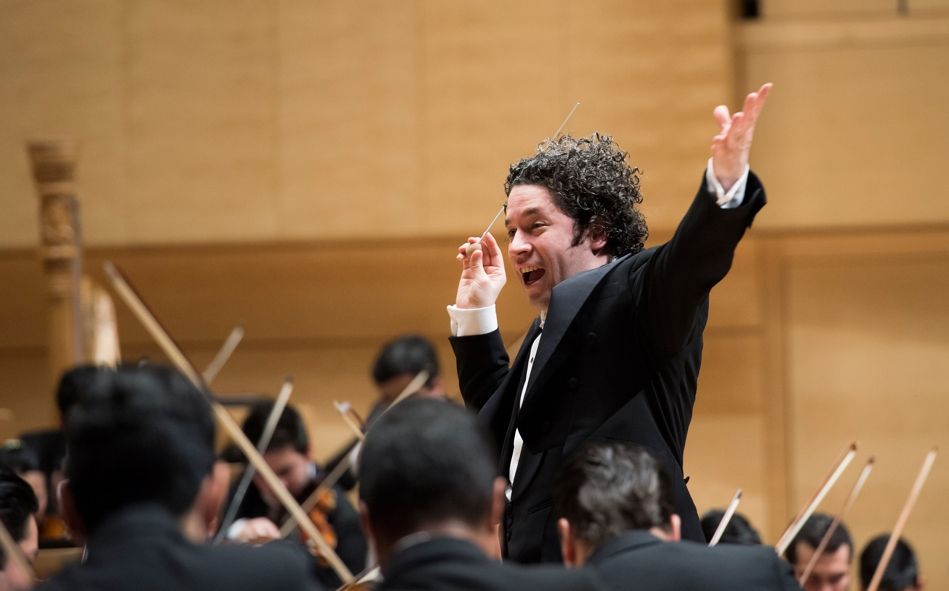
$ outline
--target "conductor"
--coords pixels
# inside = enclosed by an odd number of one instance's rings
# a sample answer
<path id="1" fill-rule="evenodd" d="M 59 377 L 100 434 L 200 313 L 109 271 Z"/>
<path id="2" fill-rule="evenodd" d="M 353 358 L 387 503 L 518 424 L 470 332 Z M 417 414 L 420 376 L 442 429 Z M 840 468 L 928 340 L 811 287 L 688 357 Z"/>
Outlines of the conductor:
<path id="1" fill-rule="evenodd" d="M 731 115 L 723 105 L 713 110 L 721 131 L 712 140 L 711 155 L 696 196 L 669 243 L 645 250 L 646 222 L 637 207 L 641 200 L 638 172 L 610 137 L 595 134 L 589 138 L 557 137 L 541 144 L 536 153 L 512 165 L 505 183 L 507 254 L 514 274 L 538 314 L 511 365 L 498 330 L 495 302 L 507 279 L 501 249 L 492 234 L 470 238 L 457 250 L 462 269 L 455 304 L 448 307 L 461 391 L 467 407 L 477 411 L 496 441 L 499 471 L 512 484 L 502 523 L 502 552 L 519 562 L 560 561 L 560 552 L 551 505 L 552 485 L 564 458 L 590 441 L 618 440 L 642 445 L 660 460 L 671 481 L 675 512 L 681 516 L 683 538 L 704 540 L 696 511 L 683 478 L 682 457 L 695 398 L 710 289 L 728 273 L 736 246 L 765 201 L 764 189 L 748 165 L 754 128 L 772 85 L 766 84 L 746 97 L 742 111 Z"/>

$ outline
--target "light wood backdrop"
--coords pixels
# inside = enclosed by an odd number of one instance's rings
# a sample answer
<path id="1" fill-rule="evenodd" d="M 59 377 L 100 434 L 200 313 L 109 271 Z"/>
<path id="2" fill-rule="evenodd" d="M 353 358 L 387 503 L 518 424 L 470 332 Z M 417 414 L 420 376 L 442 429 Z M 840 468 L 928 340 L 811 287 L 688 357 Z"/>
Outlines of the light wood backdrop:
<path id="1" fill-rule="evenodd" d="M 949 357 L 949 203 L 944 171 L 949 149 L 949 7 L 931 0 L 907 17 L 895 17 L 888 2 L 765 2 L 759 23 L 736 23 L 729 2 L 555 1 L 412 2 L 1 0 L 0 22 L 0 404 L 14 411 L 15 422 L 0 425 L 5 435 L 54 422 L 45 366 L 44 286 L 36 251 L 36 207 L 21 140 L 46 135 L 76 137 L 83 143 L 80 173 L 88 268 L 95 276 L 106 257 L 122 265 L 199 366 L 208 361 L 234 323 L 246 326 L 248 338 L 219 378 L 221 391 L 275 392 L 283 375 L 293 374 L 321 457 L 348 435 L 329 403 L 344 398 L 365 410 L 374 396 L 367 370 L 380 343 L 400 332 L 421 332 L 438 343 L 450 391 L 456 392 L 443 305 L 452 302 L 457 275 L 453 248 L 463 237 L 481 231 L 497 209 L 506 166 L 552 132 L 575 101 L 584 102 L 568 128 L 573 133 L 610 132 L 644 171 L 645 207 L 655 242 L 667 238 L 694 192 L 714 129 L 710 109 L 770 79 L 777 86 L 757 134 L 753 164 L 767 184 L 770 202 L 739 251 L 732 273 L 715 291 L 695 417 L 686 451 L 686 473 L 700 509 L 725 505 L 738 485 L 746 490 L 742 509 L 772 542 L 845 444 L 854 438 L 880 461 L 850 522 L 858 544 L 891 526 L 924 454 L 932 444 L 949 445 L 949 388 L 944 373 Z M 949 526 L 946 458 L 940 458 L 908 529 L 932 589 L 949 587 L 942 532 Z M 532 315 L 513 283 L 501 297 L 501 320 L 506 342 L 514 342 Z M 119 324 L 126 356 L 159 354 L 119 303 Z M 824 506 L 835 511 L 855 468 Z"/>

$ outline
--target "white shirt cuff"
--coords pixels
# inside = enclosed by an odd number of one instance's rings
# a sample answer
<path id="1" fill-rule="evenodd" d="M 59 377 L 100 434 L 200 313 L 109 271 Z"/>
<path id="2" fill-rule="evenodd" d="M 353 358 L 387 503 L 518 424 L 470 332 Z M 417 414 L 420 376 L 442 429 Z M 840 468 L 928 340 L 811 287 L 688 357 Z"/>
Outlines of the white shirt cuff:
<path id="1" fill-rule="evenodd" d="M 241 518 L 234 521 L 229 527 L 227 531 L 226 536 L 228 540 L 238 540 L 239 536 L 245 525 L 248 519 L 245 518 Z"/>
<path id="2" fill-rule="evenodd" d="M 447 308 L 451 323 L 451 334 L 456 337 L 473 336 L 490 333 L 498 329 L 498 323 L 495 305 L 481 308 L 463 309 L 459 308 L 454 305 L 448 305 Z"/>
<path id="3" fill-rule="evenodd" d="M 706 171 L 706 183 L 709 191 L 715 194 L 716 198 L 716 203 L 723 209 L 730 209 L 737 208 L 743 203 L 750 167 L 746 166 L 744 172 L 732 187 L 726 192 L 721 184 L 716 177 L 713 166 L 712 158 L 709 158 Z"/>

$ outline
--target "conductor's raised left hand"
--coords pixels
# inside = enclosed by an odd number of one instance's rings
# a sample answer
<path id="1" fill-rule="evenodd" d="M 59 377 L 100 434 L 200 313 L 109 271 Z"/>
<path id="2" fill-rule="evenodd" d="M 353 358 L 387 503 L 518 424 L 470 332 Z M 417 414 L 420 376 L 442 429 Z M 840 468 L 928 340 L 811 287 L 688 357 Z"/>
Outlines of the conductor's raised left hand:
<path id="1" fill-rule="evenodd" d="M 747 95 L 742 110 L 729 116 L 728 106 L 720 105 L 715 108 L 713 113 L 721 128 L 719 133 L 713 137 L 711 147 L 713 168 L 717 178 L 727 192 L 741 176 L 748 165 L 755 126 L 772 87 L 772 83 L 766 83 L 757 91 Z"/>

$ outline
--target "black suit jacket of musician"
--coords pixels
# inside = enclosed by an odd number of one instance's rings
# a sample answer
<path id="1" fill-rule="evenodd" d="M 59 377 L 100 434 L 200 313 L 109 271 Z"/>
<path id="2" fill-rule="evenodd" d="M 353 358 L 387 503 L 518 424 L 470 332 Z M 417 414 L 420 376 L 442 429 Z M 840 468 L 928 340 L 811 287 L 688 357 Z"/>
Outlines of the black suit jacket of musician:
<path id="1" fill-rule="evenodd" d="M 383 581 L 376 591 L 524 591 L 533 590 L 556 591 L 603 591 L 594 574 L 580 570 L 569 571 L 561 567 L 543 565 L 526 567 L 518 565 L 505 565 L 489 558 L 478 548 L 469 542 L 457 538 L 439 537 L 412 545 L 396 553 L 383 572 Z"/>
<path id="2" fill-rule="evenodd" d="M 37 589 L 44 591 L 166 591 L 256 591 L 262 589 L 279 589 L 283 591 L 318 591 L 326 588 L 318 581 L 314 559 L 301 546 L 281 541 L 258 547 L 235 544 L 227 544 L 216 546 L 194 544 L 184 538 L 174 517 L 167 511 L 155 505 L 145 505 L 126 509 L 111 517 L 98 528 L 89 541 L 86 563 L 70 565 Z"/>
<path id="3" fill-rule="evenodd" d="M 614 440 L 633 442 L 649 449 L 663 464 L 671 479 L 676 510 L 683 518 L 683 537 L 704 541 L 697 514 L 683 478 L 682 458 L 696 393 L 710 289 L 728 273 L 737 244 L 766 200 L 762 184 L 750 173 L 742 206 L 732 209 L 721 209 L 703 181 L 696 197 L 669 243 L 621 258 L 555 285 L 523 405 L 517 410 L 519 388 L 540 319 L 536 320 L 511 366 L 498 330 L 481 336 L 452 337 L 462 395 L 468 408 L 475 409 L 493 434 L 499 453 L 499 474 L 508 475 L 515 424 L 525 441 L 504 523 L 503 552 L 519 562 L 560 561 L 560 553 L 551 506 L 552 486 L 564 459 L 588 442 Z"/>
<path id="4" fill-rule="evenodd" d="M 608 541 L 595 550 L 585 566 L 594 571 L 612 591 L 647 589 L 654 591 L 799 591 L 800 587 L 794 577 L 792 565 L 777 556 L 772 546 L 759 546 L 719 545 L 710 549 L 704 544 L 687 541 L 679 542 L 663 542 L 648 532 L 639 530 L 629 532 Z"/>

